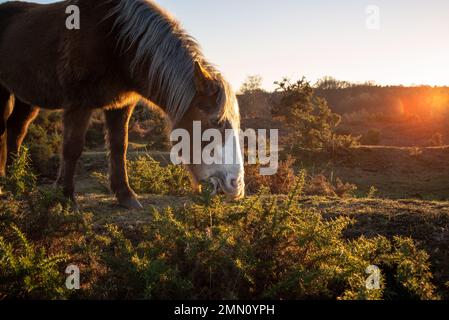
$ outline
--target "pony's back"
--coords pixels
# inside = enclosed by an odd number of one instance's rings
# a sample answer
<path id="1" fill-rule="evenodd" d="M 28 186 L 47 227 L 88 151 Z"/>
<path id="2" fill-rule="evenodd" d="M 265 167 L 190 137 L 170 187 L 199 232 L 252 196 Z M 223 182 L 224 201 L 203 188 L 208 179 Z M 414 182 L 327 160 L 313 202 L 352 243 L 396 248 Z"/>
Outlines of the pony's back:
<path id="1" fill-rule="evenodd" d="M 13 2 L 8 2 L 1 4 L 0 5 L 0 36 L 7 28 L 7 27 L 12 19 L 18 14 L 23 13 L 27 10 L 33 7 L 39 6 L 38 4 L 23 2 L 15 1 Z"/>

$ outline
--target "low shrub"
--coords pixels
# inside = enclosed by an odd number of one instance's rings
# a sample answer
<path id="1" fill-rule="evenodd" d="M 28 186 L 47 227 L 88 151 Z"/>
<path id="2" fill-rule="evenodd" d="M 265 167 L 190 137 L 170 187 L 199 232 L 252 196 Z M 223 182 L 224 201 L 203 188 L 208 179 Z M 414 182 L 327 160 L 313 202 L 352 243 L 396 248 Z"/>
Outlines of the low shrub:
<path id="1" fill-rule="evenodd" d="M 295 176 L 294 165 L 295 161 L 293 158 L 289 158 L 284 161 L 280 161 L 277 173 L 274 175 L 264 176 L 260 174 L 261 165 L 259 163 L 255 165 L 247 165 L 245 168 L 245 176 L 246 190 L 248 194 L 254 194 L 258 192 L 263 188 L 267 188 L 273 194 L 287 194 L 291 191 L 295 181 Z"/>
<path id="2" fill-rule="evenodd" d="M 64 226 L 73 226 L 74 223 L 82 223 L 82 215 L 72 211 L 70 202 L 63 195 L 61 191 L 51 188 L 36 187 L 36 175 L 33 173 L 31 161 L 26 147 L 23 147 L 19 155 L 9 167 L 7 176 L 1 180 L 1 185 L 7 193 L 3 195 L 3 199 L 0 203 L 0 227 L 5 223 L 13 223 L 28 235 L 31 235 L 33 239 L 40 238 L 59 230 Z"/>
<path id="3" fill-rule="evenodd" d="M 0 177 L 0 183 L 3 188 L 0 188 L 17 196 L 20 196 L 26 193 L 31 191 L 35 188 L 36 184 L 36 175 L 33 173 L 31 161 L 29 154 L 28 148 L 22 147 L 20 153 L 15 158 L 12 164 L 8 168 L 6 177 Z"/>
<path id="4" fill-rule="evenodd" d="M 161 164 L 148 155 L 144 156 L 139 156 L 136 160 L 128 162 L 129 181 L 132 188 L 139 193 L 148 193 L 162 195 L 175 195 L 180 196 L 188 194 L 191 190 L 191 184 L 190 179 L 186 171 L 180 166 L 169 165 L 165 167 L 159 165 Z"/>
<path id="5" fill-rule="evenodd" d="M 43 247 L 37 248 L 28 241 L 25 235 L 17 226 L 12 225 L 6 231 L 5 228 L 0 236 L 0 300 L 9 298 L 20 299 L 59 299 L 65 297 L 67 293 L 63 287 L 64 277 L 60 269 L 61 264 L 68 260 L 68 256 L 63 254 L 49 255 Z"/>
<path id="6" fill-rule="evenodd" d="M 306 176 L 304 170 L 294 179 L 289 195 L 272 196 L 267 188 L 261 187 L 258 193 L 239 202 L 225 203 L 218 197 L 163 209 L 152 208 L 152 222 L 128 229 L 98 221 L 94 224 L 89 214 L 73 213 L 58 192 L 34 188 L 20 195 L 5 194 L 0 203 L 0 298 L 53 299 L 70 297 L 116 299 L 363 299 L 439 299 L 432 281 L 428 253 L 417 248 L 410 238 L 396 237 L 389 239 L 382 237 L 346 239 L 343 232 L 355 222 L 347 217 L 324 218 L 320 211 L 306 207 L 302 195 L 307 189 Z M 143 172 L 137 176 L 146 188 L 156 182 L 165 185 L 172 179 L 184 181 L 184 171 L 174 173 L 170 167 L 162 167 L 148 156 L 130 163 Z M 66 263 L 69 258 L 83 269 L 83 285 L 80 291 L 68 293 L 64 288 L 64 274 L 61 264 Z M 369 265 L 380 269 L 379 289 L 367 287 Z M 157 189 L 161 192 L 169 192 L 173 189 Z M 69 254 L 48 254 L 61 251 Z M 148 172 L 158 175 L 153 178 Z"/>
<path id="7" fill-rule="evenodd" d="M 143 155 L 134 160 L 127 161 L 128 172 L 130 185 L 136 193 L 145 194 L 184 196 L 188 194 L 192 191 L 192 185 L 188 174 L 184 168 L 180 166 L 170 165 L 164 167 L 157 161 L 148 155 Z M 104 174 L 99 172 L 95 172 L 91 175 L 106 189 L 109 190 L 108 177 Z"/>
<path id="8" fill-rule="evenodd" d="M 169 134 L 169 125 L 167 120 L 160 111 L 156 110 L 156 107 L 149 106 L 141 102 L 136 107 L 130 125 L 129 136 L 130 134 L 130 140 L 137 142 L 144 142 L 147 144 L 147 148 L 155 150 L 169 150 L 170 146 L 170 142 L 168 138 Z"/>
<path id="9" fill-rule="evenodd" d="M 224 206 L 221 201 L 214 201 L 209 205 L 194 204 L 180 209 L 154 210 L 152 223 L 146 227 L 144 240 L 133 243 L 126 238 L 117 226 L 108 226 L 108 236 L 103 238 L 103 260 L 108 266 L 107 276 L 113 290 L 109 291 L 110 297 L 165 299 L 376 299 L 402 297 L 426 299 L 436 299 L 427 254 L 416 248 L 412 240 L 405 238 L 395 238 L 389 241 L 386 237 L 362 238 L 349 241 L 344 239 L 343 231 L 354 222 L 346 217 L 326 221 L 318 211 L 302 208 L 296 191 L 287 196 L 275 197 L 263 192 L 242 202 Z M 381 271 L 379 289 L 368 289 L 366 269 L 372 265 L 378 266 Z M 295 190 L 301 190 L 304 186 L 300 178 Z"/>
<path id="10" fill-rule="evenodd" d="M 354 137 L 350 135 L 338 135 L 337 129 L 341 122 L 341 116 L 333 112 L 329 107 L 326 100 L 316 95 L 314 88 L 304 78 L 295 82 L 285 79 L 275 83 L 278 87 L 276 91 L 279 96 L 279 100 L 273 109 L 274 115 L 282 115 L 286 116 L 286 120 L 285 125 L 289 130 L 287 141 L 290 146 L 294 153 L 303 148 L 324 150 L 334 155 L 351 147 L 359 145 L 359 137 Z"/>
<path id="11" fill-rule="evenodd" d="M 62 121 L 61 112 L 55 112 L 41 111 L 38 118 L 30 125 L 25 141 L 25 145 L 29 148 L 30 155 L 33 160 L 33 166 L 39 175 L 50 178 L 54 178 L 57 171 L 58 163 L 58 158 L 62 142 L 62 128 L 61 130 Z"/>

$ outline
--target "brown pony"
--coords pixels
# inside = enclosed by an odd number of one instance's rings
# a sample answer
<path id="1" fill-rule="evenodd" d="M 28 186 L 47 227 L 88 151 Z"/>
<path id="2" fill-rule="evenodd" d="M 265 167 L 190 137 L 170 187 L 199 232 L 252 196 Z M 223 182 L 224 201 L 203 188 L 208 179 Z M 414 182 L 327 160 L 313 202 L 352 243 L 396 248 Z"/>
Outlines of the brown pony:
<path id="1" fill-rule="evenodd" d="M 128 124 L 136 102 L 142 98 L 156 105 L 170 117 L 174 129 L 183 128 L 192 134 L 194 121 L 200 121 L 202 130 L 215 128 L 223 132 L 227 127 L 237 131 L 240 123 L 238 106 L 235 95 L 226 81 L 204 58 L 195 40 L 187 34 L 171 16 L 150 0 L 70 0 L 46 5 L 21 2 L 8 2 L 0 5 L 0 175 L 5 175 L 7 162 L 11 162 L 11 156 L 17 154 L 27 131 L 28 126 L 38 113 L 39 108 L 63 110 L 64 135 L 60 170 L 57 184 L 62 186 L 65 196 L 75 201 L 74 176 L 77 162 L 83 152 L 85 136 L 92 113 L 95 109 L 104 109 L 110 158 L 110 187 L 121 205 L 128 208 L 142 208 L 129 184 L 126 169 L 127 138 Z M 188 166 L 195 182 L 214 179 L 222 190 L 233 198 L 244 196 L 243 162 L 238 160 L 231 164 L 197 164 Z M 74 5 L 80 10 L 80 29 L 66 28 L 67 8 Z M 237 134 L 234 143 L 239 146 Z"/>

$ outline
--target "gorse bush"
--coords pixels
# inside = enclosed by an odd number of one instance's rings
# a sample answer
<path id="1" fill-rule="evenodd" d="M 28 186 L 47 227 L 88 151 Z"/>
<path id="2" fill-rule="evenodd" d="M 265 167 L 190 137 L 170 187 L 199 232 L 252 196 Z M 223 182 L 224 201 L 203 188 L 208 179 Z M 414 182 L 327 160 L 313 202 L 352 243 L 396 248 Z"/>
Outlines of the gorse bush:
<path id="1" fill-rule="evenodd" d="M 36 186 L 36 176 L 33 171 L 27 147 L 22 147 L 20 153 L 8 168 L 8 173 L 6 177 L 2 178 L 1 184 L 7 193 L 0 204 L 0 223 L 9 223 L 13 222 L 29 235 L 38 235 L 43 236 L 54 231 L 64 225 L 71 225 L 76 222 L 81 223 L 81 218 L 79 214 L 75 213 L 71 210 L 71 204 L 63 195 L 61 191 L 51 188 L 41 188 Z"/>
<path id="2" fill-rule="evenodd" d="M 289 194 L 273 196 L 267 188 L 261 187 L 258 193 L 239 202 L 224 203 L 220 197 L 191 197 L 189 204 L 177 205 L 163 209 L 151 208 L 151 222 L 131 227 L 113 225 L 101 219 L 94 222 L 90 214 L 73 212 L 58 192 L 35 188 L 14 198 L 10 192 L 2 197 L 0 204 L 0 298 L 26 298 L 50 299 L 74 297 L 80 298 L 129 299 L 385 299 L 438 299 L 432 280 L 428 255 L 425 251 L 419 250 L 411 239 L 399 237 L 389 239 L 382 237 L 346 239 L 343 232 L 355 222 L 347 217 L 324 218 L 320 211 L 306 207 L 302 194 L 307 190 L 306 176 L 303 170 L 293 181 Z M 154 183 L 166 185 L 175 180 L 184 181 L 185 171 L 173 173 L 173 168 L 160 166 L 147 156 L 130 163 L 139 173 L 136 177 L 143 187 L 154 190 Z M 82 270 L 82 289 L 75 292 L 66 292 L 64 271 L 68 264 L 77 264 Z M 368 289 L 366 269 L 370 266 L 377 266 L 381 272 L 379 280 L 380 289 Z M 159 188 L 159 192 L 168 193 L 174 190 Z M 49 254 L 48 252 L 65 252 L 65 254 Z"/>
<path id="3" fill-rule="evenodd" d="M 69 258 L 83 256 L 87 261 L 90 253 L 90 247 L 82 252 L 79 244 L 85 241 L 85 231 L 91 223 L 89 214 L 71 211 L 68 202 L 59 192 L 47 190 L 35 189 L 20 197 L 13 197 L 9 194 L 3 197 L 0 203 L 0 300 L 5 298 L 36 299 L 58 299 L 70 297 L 73 293 L 66 291 L 65 283 L 66 275 L 63 270 L 69 265 Z"/>
<path id="4" fill-rule="evenodd" d="M 286 124 L 289 130 L 287 142 L 291 145 L 291 152 L 301 148 L 312 149 L 323 149 L 328 151 L 334 153 L 341 149 L 348 148 L 359 144 L 358 138 L 347 135 L 340 135 L 336 133 L 336 129 L 339 125 L 341 121 L 341 117 L 337 114 L 332 112 L 325 100 L 315 95 L 313 87 L 304 79 L 292 83 L 287 78 L 275 83 L 280 97 L 280 98 L 273 111 L 275 115 L 283 115 L 286 119 Z"/>
<path id="5" fill-rule="evenodd" d="M 298 191 L 303 189 L 303 179 L 298 179 L 296 191 L 287 196 L 277 198 L 263 192 L 242 202 L 225 206 L 219 201 L 214 201 L 209 205 L 194 204 L 186 208 L 154 211 L 152 223 L 146 227 L 142 241 L 134 243 L 126 239 L 116 226 L 109 226 L 108 240 L 102 244 L 104 259 L 111 268 L 107 274 L 112 282 L 123 281 L 122 285 L 109 294 L 136 298 L 203 299 L 318 299 L 370 299 L 393 298 L 399 295 L 423 299 L 439 298 L 434 292 L 427 254 L 415 248 L 412 239 L 396 238 L 391 241 L 383 237 L 344 240 L 343 231 L 354 222 L 347 218 L 325 220 L 319 212 L 301 207 Z M 368 276 L 365 269 L 372 265 L 378 266 L 382 271 L 379 290 L 369 290 L 366 284 Z"/>
<path id="6" fill-rule="evenodd" d="M 68 256 L 63 254 L 52 255 L 48 255 L 43 247 L 37 248 L 27 240 L 25 235 L 16 226 L 12 225 L 8 230 L 2 229 L 7 232 L 0 234 L 0 299 L 11 298 L 53 299 L 62 298 L 66 295 L 65 288 L 61 285 L 65 282 L 63 274 L 59 269 L 63 263 L 68 260 Z M 6 235 L 12 239 L 7 241 Z"/>
<path id="7" fill-rule="evenodd" d="M 180 196 L 184 196 L 192 192 L 192 185 L 188 174 L 183 167 L 173 165 L 163 166 L 149 155 L 143 155 L 134 160 L 129 160 L 127 163 L 129 183 L 135 192 L 142 194 L 167 195 Z M 99 172 L 94 172 L 92 175 L 105 190 L 109 190 L 108 176 Z"/>
<path id="8" fill-rule="evenodd" d="M 8 168 L 6 177 L 1 178 L 0 182 L 3 187 L 3 189 L 17 196 L 22 195 L 33 190 L 36 185 L 36 176 L 33 172 L 30 158 L 28 148 L 22 147 L 20 153 L 15 158 L 12 164 Z"/>
<path id="9" fill-rule="evenodd" d="M 156 107 L 150 106 L 143 102 L 139 102 L 134 110 L 133 117 L 131 118 L 129 134 L 131 140 L 146 143 L 148 148 L 158 150 L 169 150 L 170 145 L 169 136 L 169 128 L 168 121 Z"/>
<path id="10" fill-rule="evenodd" d="M 70 204 L 60 192 L 51 190 L 39 189 L 34 189 L 25 196 L 19 198 L 10 196 L 5 196 L 0 203 L 0 232 L 8 224 L 13 223 L 34 240 L 40 240 L 49 235 L 53 236 L 67 232 L 80 229 L 83 224 L 83 214 L 75 212 L 70 208 Z"/>
<path id="11" fill-rule="evenodd" d="M 165 167 L 148 155 L 140 156 L 135 161 L 128 161 L 129 182 L 132 188 L 139 193 L 146 193 L 162 195 L 185 195 L 191 192 L 191 184 L 190 179 L 186 171 L 180 166 L 169 165 Z"/>
<path id="12" fill-rule="evenodd" d="M 58 157 L 62 141 L 62 130 L 61 126 L 62 122 L 62 117 L 60 112 L 41 111 L 38 117 L 30 126 L 25 140 L 25 144 L 29 149 L 29 153 L 33 161 L 33 166 L 40 175 L 48 177 L 54 178 L 58 163 Z"/>
<path id="13" fill-rule="evenodd" d="M 9 168 L 8 177 L 4 179 L 4 186 L 8 192 L 2 196 L 0 203 L 0 300 L 13 298 L 28 299 L 56 299 L 65 298 L 70 295 L 65 288 L 65 278 L 64 269 L 69 258 L 68 254 L 61 253 L 49 254 L 47 248 L 66 236 L 83 230 L 88 217 L 84 214 L 74 212 L 70 209 L 70 205 L 59 191 L 41 188 L 37 188 L 35 184 L 35 176 L 32 171 L 27 149 L 23 148 L 20 154 Z M 54 249 L 50 252 L 58 252 L 62 251 Z"/>

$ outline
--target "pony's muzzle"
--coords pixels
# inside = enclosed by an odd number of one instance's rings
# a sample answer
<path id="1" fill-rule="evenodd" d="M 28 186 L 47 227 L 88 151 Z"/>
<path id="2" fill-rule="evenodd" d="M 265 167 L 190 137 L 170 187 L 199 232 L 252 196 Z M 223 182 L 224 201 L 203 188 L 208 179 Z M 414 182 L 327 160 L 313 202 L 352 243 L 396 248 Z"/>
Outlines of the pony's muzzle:
<path id="1" fill-rule="evenodd" d="M 230 200 L 237 200 L 242 199 L 245 195 L 245 185 L 243 177 L 239 177 L 231 175 L 227 176 L 224 180 L 220 180 L 220 185 L 221 189 L 227 196 Z"/>

